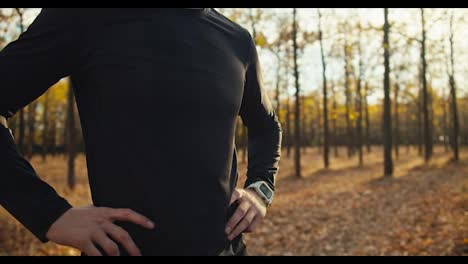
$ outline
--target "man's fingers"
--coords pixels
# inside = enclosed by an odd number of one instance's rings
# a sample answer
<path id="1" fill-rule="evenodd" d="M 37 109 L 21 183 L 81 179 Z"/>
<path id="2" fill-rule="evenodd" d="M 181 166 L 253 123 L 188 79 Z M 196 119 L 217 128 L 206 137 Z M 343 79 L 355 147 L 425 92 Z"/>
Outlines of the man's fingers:
<path id="1" fill-rule="evenodd" d="M 116 225 L 111 223 L 106 223 L 108 224 L 103 225 L 103 228 L 106 233 L 112 237 L 112 238 L 123 246 L 131 256 L 141 256 L 141 253 L 139 249 L 134 242 L 130 235 L 122 228 Z"/>
<path id="2" fill-rule="evenodd" d="M 85 246 L 85 247 L 80 250 L 84 251 L 82 252 L 88 256 L 102 256 L 101 252 L 97 249 L 91 241 Z"/>
<path id="3" fill-rule="evenodd" d="M 250 208 L 250 204 L 247 202 L 242 202 L 237 208 L 235 212 L 232 216 L 227 223 L 225 232 L 226 232 L 227 235 L 230 234 L 234 227 L 242 220 L 249 210 Z"/>
<path id="4" fill-rule="evenodd" d="M 249 210 L 249 211 L 242 220 L 232 231 L 228 236 L 228 240 L 232 240 L 239 235 L 250 226 L 250 225 L 256 216 L 257 214 L 258 213 L 254 210 Z"/>
<path id="5" fill-rule="evenodd" d="M 118 245 L 114 242 L 101 230 L 100 230 L 93 235 L 93 241 L 99 245 L 105 252 L 108 256 L 120 256 L 120 253 Z"/>
<path id="6" fill-rule="evenodd" d="M 262 218 L 257 215 L 253 220 L 249 226 L 246 230 L 246 232 L 253 232 L 261 221 L 262 221 Z"/>
<path id="7" fill-rule="evenodd" d="M 142 226 L 148 229 L 153 229 L 154 227 L 154 223 L 146 217 L 132 210 L 128 209 L 112 209 L 109 216 L 112 220 L 125 221 L 131 222 L 138 225 Z"/>

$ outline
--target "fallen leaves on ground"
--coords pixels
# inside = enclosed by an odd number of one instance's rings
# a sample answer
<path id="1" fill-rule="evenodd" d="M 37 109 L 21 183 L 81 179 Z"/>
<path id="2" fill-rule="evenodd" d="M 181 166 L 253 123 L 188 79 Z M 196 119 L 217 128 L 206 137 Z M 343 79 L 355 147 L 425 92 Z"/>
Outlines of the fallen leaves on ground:
<path id="1" fill-rule="evenodd" d="M 468 255 L 468 151 L 463 151 L 462 162 L 455 164 L 447 163 L 451 154 L 437 148 L 432 163 L 425 165 L 415 152 L 403 152 L 395 164 L 395 177 L 391 179 L 382 179 L 382 158 L 381 150 L 377 148 L 365 156 L 365 165 L 361 168 L 356 166 L 357 158 L 347 159 L 343 152 L 342 157 L 332 159 L 332 167 L 328 170 L 321 169 L 321 154 L 315 149 L 307 149 L 303 155 L 303 178 L 293 178 L 293 160 L 284 156 L 277 182 L 277 190 L 274 204 L 271 208 L 264 223 L 255 233 L 246 235 L 249 253 L 255 255 Z M 42 245 L 26 230 L 4 211 L 0 211 L 0 255 L 76 255 L 80 253 L 75 250 L 50 243 Z M 65 186 L 66 160 L 61 156 L 49 158 L 46 163 L 35 157 L 32 162 L 41 176 L 75 205 L 85 205 L 90 203 L 89 188 L 87 184 L 85 162 L 82 155 L 77 160 L 78 187 L 73 191 L 69 191 Z M 241 164 L 240 171 L 244 174 L 246 166 Z"/>

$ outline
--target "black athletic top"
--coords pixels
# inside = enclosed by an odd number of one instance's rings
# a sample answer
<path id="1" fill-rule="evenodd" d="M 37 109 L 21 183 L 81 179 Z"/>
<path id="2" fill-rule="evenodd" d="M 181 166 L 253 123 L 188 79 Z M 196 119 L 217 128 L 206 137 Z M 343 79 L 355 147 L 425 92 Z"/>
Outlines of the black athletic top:
<path id="1" fill-rule="evenodd" d="M 0 114 L 10 116 L 45 92 L 49 87 L 65 76 L 72 76 L 85 141 L 89 179 L 94 205 L 118 208 L 130 208 L 152 219 L 156 224 L 155 230 L 148 230 L 129 223 L 120 223 L 132 236 L 144 255 L 205 255 L 232 254 L 242 243 L 240 236 L 235 243 L 229 243 L 224 232 L 229 213 L 229 199 L 237 180 L 236 154 L 234 141 L 236 118 L 240 115 L 249 132 L 249 147 L 247 184 L 260 180 L 266 181 L 273 188 L 280 155 L 281 127 L 262 84 L 258 58 L 254 42 L 247 31 L 210 8 L 201 9 L 117 8 L 71 9 L 44 9 L 25 33 L 0 52 Z M 0 203 L 43 242 L 47 241 L 45 234 L 52 223 L 71 207 L 50 186 L 39 179 L 27 161 L 23 159 L 7 129 L 0 127 Z"/>

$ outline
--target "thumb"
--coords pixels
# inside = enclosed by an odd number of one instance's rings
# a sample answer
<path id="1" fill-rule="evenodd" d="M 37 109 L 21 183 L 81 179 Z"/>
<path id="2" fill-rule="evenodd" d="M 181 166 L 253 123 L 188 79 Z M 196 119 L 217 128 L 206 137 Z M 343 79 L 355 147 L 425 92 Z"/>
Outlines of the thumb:
<path id="1" fill-rule="evenodd" d="M 240 191 L 237 189 L 235 189 L 232 194 L 229 205 L 232 205 L 236 200 L 240 199 L 241 195 Z"/>

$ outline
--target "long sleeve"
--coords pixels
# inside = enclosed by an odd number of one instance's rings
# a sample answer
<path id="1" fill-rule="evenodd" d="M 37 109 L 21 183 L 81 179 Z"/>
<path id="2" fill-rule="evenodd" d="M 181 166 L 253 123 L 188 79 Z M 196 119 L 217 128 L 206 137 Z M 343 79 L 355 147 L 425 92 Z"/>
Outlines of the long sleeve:
<path id="1" fill-rule="evenodd" d="M 78 33 L 76 29 L 78 23 L 74 21 L 76 11 L 68 11 L 65 9 L 43 9 L 36 19 L 24 33 L 16 40 L 7 45 L 0 53 L 0 114 L 8 118 L 43 94 L 48 88 L 64 77 L 68 76 L 78 66 L 80 54 L 79 45 Z"/>
<path id="2" fill-rule="evenodd" d="M 248 129 L 248 164 L 247 179 L 245 185 L 246 186 L 258 181 L 264 181 L 268 183 L 272 189 L 274 189 L 275 177 L 278 172 L 281 148 L 281 136 L 282 132 L 280 123 L 263 86 L 261 70 L 258 56 L 253 39 L 249 35 L 250 41 L 249 58 L 245 81 L 244 91 L 240 114 L 244 124 Z"/>
<path id="3" fill-rule="evenodd" d="M 44 93 L 48 88 L 62 78 L 71 74 L 78 64 L 79 51 L 75 35 L 76 33 L 73 11 L 65 11 L 65 9 L 43 9 L 31 26 L 15 41 L 6 46 L 0 53 L 0 114 L 9 117 Z M 53 188 L 39 178 L 32 167 L 20 154 L 12 137 L 7 129 L 0 125 L 0 204 L 16 218 L 38 238 L 43 242 L 47 242 L 45 235 L 52 223 L 71 207 L 69 203 L 57 194 Z"/>

